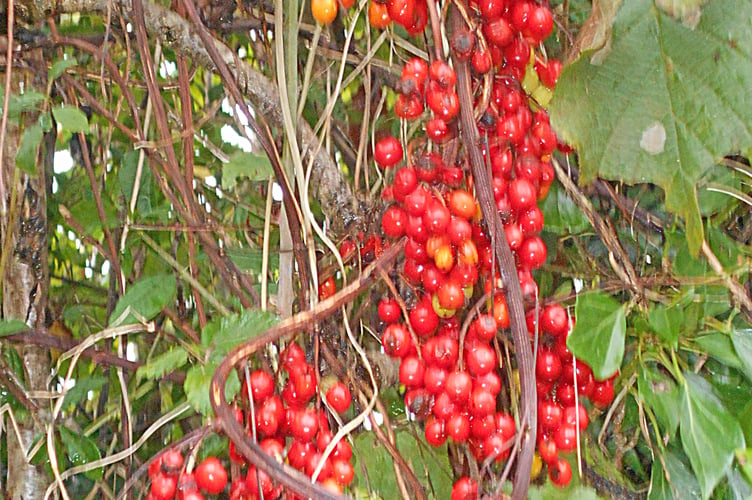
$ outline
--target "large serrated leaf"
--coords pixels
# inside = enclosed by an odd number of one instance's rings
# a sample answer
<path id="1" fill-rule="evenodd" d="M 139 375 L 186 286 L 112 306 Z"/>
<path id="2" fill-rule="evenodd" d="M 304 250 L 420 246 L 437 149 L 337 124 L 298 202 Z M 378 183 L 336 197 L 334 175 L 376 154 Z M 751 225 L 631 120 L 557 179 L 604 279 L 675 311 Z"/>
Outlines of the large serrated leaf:
<path id="1" fill-rule="evenodd" d="M 139 321 L 134 312 L 146 320 L 152 319 L 167 305 L 176 297 L 176 285 L 174 276 L 167 274 L 161 274 L 144 278 L 132 285 L 128 289 L 118 302 L 111 316 L 111 322 L 119 321 L 121 316 L 129 306 L 131 311 L 119 324 L 125 324 L 134 323 Z"/>
<path id="2" fill-rule="evenodd" d="M 592 368 L 594 376 L 599 380 L 604 380 L 612 376 L 619 368 L 624 355 L 626 331 L 626 319 L 624 306 L 611 297 L 603 293 L 586 293 L 579 295 L 575 308 L 575 315 L 577 321 L 573 330 L 567 339 L 567 345 L 575 356 L 585 362 Z"/>
<path id="3" fill-rule="evenodd" d="M 202 332 L 201 344 L 207 347 L 213 346 L 213 356 L 222 357 L 233 348 L 242 342 L 250 339 L 275 325 L 279 320 L 277 316 L 265 311 L 248 309 L 233 315 L 214 320 L 206 326 Z"/>
<path id="4" fill-rule="evenodd" d="M 630 183 L 655 183 L 665 190 L 667 208 L 685 218 L 690 252 L 698 254 L 703 234 L 696 187 L 698 179 L 724 155 L 748 149 L 752 146 L 752 33 L 749 27 L 752 16 L 752 0 L 713 0 L 703 6 L 683 11 L 680 18 L 673 17 L 650 0 L 631 0 L 622 4 L 614 20 L 610 51 L 602 60 L 592 61 L 592 52 L 586 52 L 562 73 L 550 110 L 552 127 L 579 150 L 583 182 L 587 182 L 598 176 Z"/>
<path id="5" fill-rule="evenodd" d="M 702 377 L 692 372 L 684 372 L 686 382 L 683 387 L 682 400 L 682 409 L 680 417 L 680 431 L 682 446 L 688 457 L 693 470 L 701 487 L 703 498 L 709 498 L 717 484 L 726 473 L 733 462 L 735 450 L 745 447 L 745 440 L 739 423 L 728 411 L 715 393 L 711 385 Z"/>
<path id="6" fill-rule="evenodd" d="M 209 392 L 211 379 L 219 363 L 210 362 L 208 363 L 194 366 L 188 370 L 184 384 L 184 390 L 188 401 L 193 407 L 197 411 L 203 415 L 208 416 L 213 414 L 211 405 Z M 235 371 L 233 371 L 228 378 L 225 389 L 225 394 L 228 402 L 234 397 L 240 389 L 240 382 Z"/>

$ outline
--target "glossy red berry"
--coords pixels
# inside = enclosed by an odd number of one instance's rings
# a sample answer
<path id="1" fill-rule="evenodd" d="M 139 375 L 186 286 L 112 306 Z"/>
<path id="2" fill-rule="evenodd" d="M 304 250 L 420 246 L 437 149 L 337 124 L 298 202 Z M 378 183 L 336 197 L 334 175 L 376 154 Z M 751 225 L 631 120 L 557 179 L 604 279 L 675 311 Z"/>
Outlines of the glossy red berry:
<path id="1" fill-rule="evenodd" d="M 228 477 L 226 470 L 218 458 L 214 457 L 208 457 L 197 466 L 194 472 L 197 486 L 202 490 L 210 494 L 215 495 L 220 493 L 224 490 L 227 483 Z"/>
<path id="2" fill-rule="evenodd" d="M 349 389 L 343 382 L 335 382 L 328 390 L 326 394 L 326 400 L 332 408 L 338 413 L 344 413 L 349 408 L 352 401 L 352 397 Z"/>
<path id="3" fill-rule="evenodd" d="M 378 166 L 384 169 L 392 167 L 398 164 L 403 159 L 403 149 L 401 144 L 397 138 L 389 134 L 375 143 L 373 157 Z"/>

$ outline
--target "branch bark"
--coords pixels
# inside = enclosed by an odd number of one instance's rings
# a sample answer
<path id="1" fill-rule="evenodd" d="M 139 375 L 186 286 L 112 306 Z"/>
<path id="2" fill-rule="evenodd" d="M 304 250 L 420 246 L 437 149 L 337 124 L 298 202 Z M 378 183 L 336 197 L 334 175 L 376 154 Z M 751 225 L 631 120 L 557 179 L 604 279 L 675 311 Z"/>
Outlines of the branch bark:
<path id="1" fill-rule="evenodd" d="M 0 233 L 2 237 L 1 264 L 2 298 L 2 318 L 22 320 L 31 328 L 43 328 L 49 289 L 47 227 L 47 190 L 43 157 L 54 153 L 54 135 L 50 147 L 45 148 L 46 139 L 36 150 L 34 175 L 18 170 L 15 159 L 24 129 L 37 122 L 37 113 L 27 113 L 24 117 L 7 122 L 0 173 L 8 198 L 1 201 L 9 209 L 0 220 Z M 7 434 L 8 471 L 5 498 L 13 500 L 34 500 L 42 498 L 49 479 L 43 466 L 35 466 L 27 461 L 27 453 L 34 441 L 43 430 L 44 410 L 38 414 L 18 417 L 19 433 L 10 430 Z M 15 373 L 29 392 L 46 390 L 50 368 L 48 349 L 32 344 L 22 344 L 16 348 L 23 363 L 23 374 Z M 19 92 L 19 88 L 44 91 L 46 77 L 28 68 L 43 64 L 41 49 L 24 54 L 23 66 L 12 60 L 4 70 L 11 72 L 10 87 L 5 89 L 6 94 Z"/>
<path id="2" fill-rule="evenodd" d="M 318 148 L 318 140 L 308 124 L 302 121 L 298 130 L 304 161 L 314 160 L 310 184 L 312 198 L 319 200 L 323 211 L 332 224 L 331 229 L 336 233 L 343 234 L 356 226 L 362 215 L 363 209 L 361 202 L 354 196 L 347 181 L 336 164 L 323 148 Z M 193 61 L 195 65 L 216 69 L 207 50 L 198 34 L 189 22 L 174 11 L 152 2 L 143 2 L 143 14 L 148 36 L 152 39 L 159 39 L 165 45 Z M 282 114 L 278 89 L 274 83 L 247 63 L 239 59 L 236 54 L 221 41 L 215 38 L 214 44 L 222 59 L 230 68 L 240 88 L 258 114 L 263 116 L 270 127 L 282 127 Z M 21 2 L 27 12 L 49 15 L 80 12 L 104 14 L 115 4 L 127 20 L 131 21 L 132 1 L 120 0 L 113 2 L 106 0 L 26 0 Z"/>

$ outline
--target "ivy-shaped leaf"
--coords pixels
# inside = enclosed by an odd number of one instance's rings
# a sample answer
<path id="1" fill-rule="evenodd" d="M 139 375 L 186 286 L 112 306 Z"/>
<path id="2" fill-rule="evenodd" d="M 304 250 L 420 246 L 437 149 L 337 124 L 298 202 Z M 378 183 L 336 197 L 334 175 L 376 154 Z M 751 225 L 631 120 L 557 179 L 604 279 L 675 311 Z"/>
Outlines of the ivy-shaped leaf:
<path id="1" fill-rule="evenodd" d="M 63 131 L 67 131 L 71 133 L 86 132 L 89 130 L 88 120 L 84 112 L 77 107 L 65 106 L 57 106 L 52 109 L 52 113 L 57 123 L 61 126 Z"/>
<path id="2" fill-rule="evenodd" d="M 184 384 L 184 390 L 188 401 L 193 407 L 198 412 L 205 416 L 213 415 L 210 399 L 210 389 L 211 379 L 215 371 L 219 364 L 218 362 L 211 362 L 194 366 L 188 370 Z M 232 399 L 240 389 L 240 382 L 235 371 L 232 371 L 227 381 L 225 389 L 225 394 L 228 401 Z"/>
<path id="3" fill-rule="evenodd" d="M 575 308 L 575 315 L 577 321 L 573 330 L 567 339 L 567 345 L 575 356 L 585 362 L 592 368 L 594 376 L 599 380 L 604 380 L 612 376 L 619 368 L 624 355 L 626 331 L 626 325 L 625 306 L 606 294 L 598 293 L 585 293 L 578 296 Z"/>
<path id="4" fill-rule="evenodd" d="M 65 427 L 59 427 L 60 436 L 69 460 L 75 466 L 83 465 L 101 459 L 101 454 L 95 443 L 90 439 L 79 432 L 74 432 Z M 100 467 L 87 471 L 84 475 L 93 481 L 98 481 L 102 479 L 104 470 Z"/>
<path id="5" fill-rule="evenodd" d="M 614 19 L 610 50 L 605 57 L 592 60 L 593 52 L 584 52 L 579 59 L 562 72 L 550 109 L 552 127 L 579 150 L 582 181 L 587 182 L 598 176 L 630 183 L 655 183 L 666 192 L 666 208 L 685 218 L 690 252 L 698 255 L 703 236 L 696 185 L 705 172 L 726 154 L 747 151 L 752 145 L 752 61 L 751 0 L 713 0 L 704 5 L 682 10 L 678 18 L 671 15 L 652 0 L 631 0 L 623 2 Z"/>
<path id="6" fill-rule="evenodd" d="M 175 370 L 185 364 L 188 359 L 188 353 L 183 347 L 177 346 L 170 350 L 152 358 L 144 365 L 138 368 L 137 372 L 137 376 L 145 377 L 147 379 L 157 379 L 162 378 L 165 374 Z"/>
<path id="7" fill-rule="evenodd" d="M 116 322 L 128 307 L 146 320 L 152 319 L 167 305 L 176 297 L 176 285 L 174 276 L 167 274 L 161 274 L 144 278 L 132 285 L 128 289 L 118 302 L 111 316 L 111 322 Z M 137 317 L 130 312 L 119 324 L 126 324 L 138 322 Z"/>
<path id="8" fill-rule="evenodd" d="M 715 487 L 727 472 L 733 461 L 735 450 L 745 447 L 745 440 L 739 423 L 728 411 L 715 393 L 711 385 L 702 377 L 692 372 L 684 372 L 685 382 L 682 389 L 682 406 L 680 418 L 680 435 L 683 448 L 688 457 L 693 470 L 700 484 L 703 498 L 709 498 Z"/>

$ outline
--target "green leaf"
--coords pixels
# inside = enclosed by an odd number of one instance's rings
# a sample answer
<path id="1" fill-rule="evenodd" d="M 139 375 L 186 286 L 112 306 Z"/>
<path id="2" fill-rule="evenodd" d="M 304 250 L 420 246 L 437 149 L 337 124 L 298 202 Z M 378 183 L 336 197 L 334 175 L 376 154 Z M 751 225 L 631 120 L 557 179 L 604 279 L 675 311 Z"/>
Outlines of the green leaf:
<path id="1" fill-rule="evenodd" d="M 680 418 L 680 431 L 682 446 L 690 462 L 700 484 L 703 498 L 709 498 L 715 487 L 728 470 L 733 461 L 735 449 L 745 447 L 745 440 L 739 423 L 726 409 L 708 382 L 700 376 L 690 372 L 684 372 L 685 382 L 682 393 L 682 406 Z"/>
<path id="2" fill-rule="evenodd" d="M 233 348 L 241 343 L 254 337 L 275 325 L 280 320 L 277 316 L 265 311 L 248 309 L 228 317 L 216 318 L 206 326 L 202 332 L 201 344 L 207 347 L 213 346 L 214 350 L 213 355 L 221 358 Z"/>
<path id="3" fill-rule="evenodd" d="M 544 215 L 545 225 L 545 230 L 552 232 L 558 235 L 572 235 L 582 233 L 590 228 L 590 224 L 588 220 L 562 187 L 556 182 L 552 183 L 547 197 L 541 203 L 541 209 Z"/>
<path id="4" fill-rule="evenodd" d="M 61 59 L 57 60 L 53 63 L 48 71 L 48 81 L 53 81 L 59 77 L 69 68 L 77 65 L 78 63 L 75 58 L 71 58 L 67 59 Z"/>
<path id="5" fill-rule="evenodd" d="M 736 352 L 731 339 L 728 334 L 720 332 L 713 332 L 706 334 L 697 336 L 693 341 L 701 350 L 706 352 L 711 356 L 726 365 L 738 369 L 742 369 L 743 364 Z"/>
<path id="6" fill-rule="evenodd" d="M 76 378 L 76 384 L 71 389 L 66 392 L 63 405 L 64 408 L 68 408 L 84 401 L 90 391 L 96 391 L 100 390 L 107 380 L 105 377 L 97 376 L 89 376 L 89 377 Z"/>
<path id="7" fill-rule="evenodd" d="M 573 477 L 573 480 L 566 487 L 561 488 L 548 481 L 539 487 L 532 486 L 529 491 L 528 500 L 598 500 L 600 498 L 595 490 L 587 486 L 580 484 L 575 484 L 577 479 Z"/>
<path id="8" fill-rule="evenodd" d="M 686 458 L 683 454 L 677 453 L 672 450 L 667 450 L 663 455 L 663 460 L 655 460 L 652 467 L 650 488 L 648 496 L 648 500 L 662 500 L 672 498 L 677 500 L 700 499 L 700 487 L 688 464 L 684 463 Z M 666 470 L 668 477 L 672 480 L 669 481 L 666 476 Z M 663 466 L 664 462 L 666 466 L 665 472 Z"/>
<path id="9" fill-rule="evenodd" d="M 734 329 L 731 333 L 731 339 L 735 350 L 741 363 L 740 369 L 747 377 L 752 382 L 752 329 Z"/>
<path id="10" fill-rule="evenodd" d="M 24 331 L 28 329 L 28 325 L 22 321 L 17 319 L 4 319 L 0 321 L 0 337 L 10 335 Z"/>
<path id="11" fill-rule="evenodd" d="M 132 285 L 128 289 L 118 302 L 110 318 L 111 323 L 117 321 L 128 307 L 136 312 L 146 320 L 152 319 L 167 305 L 176 297 L 176 285 L 174 276 L 167 274 L 161 274 L 144 278 Z M 130 313 L 119 324 L 135 323 L 139 321 L 134 314 Z"/>
<path id="12" fill-rule="evenodd" d="M 95 443 L 90 439 L 79 432 L 74 432 L 65 427 L 59 427 L 61 440 L 65 448 L 66 453 L 70 462 L 75 466 L 83 465 L 101 459 L 101 454 Z M 98 481 L 102 479 L 103 475 L 103 469 L 99 467 L 86 472 L 85 476 L 93 481 Z"/>
<path id="13" fill-rule="evenodd" d="M 681 331 L 681 327 L 684 314 L 682 310 L 676 306 L 667 307 L 662 305 L 658 305 L 649 311 L 648 318 L 650 326 L 657 335 L 666 342 L 668 346 L 676 347 Z"/>
<path id="14" fill-rule="evenodd" d="M 451 469 L 447 458 L 446 446 L 435 448 L 429 447 L 422 439 L 418 440 L 409 432 L 405 430 L 395 430 L 396 445 L 400 453 L 412 467 L 418 480 L 423 484 L 430 497 L 441 499 L 448 498 L 448 493 L 452 488 Z M 355 466 L 357 484 L 361 486 L 370 485 L 371 492 L 385 499 L 401 498 L 394 474 L 394 463 L 392 457 L 371 431 L 358 434 L 354 441 L 354 447 L 358 452 L 357 456 L 363 460 L 363 467 Z M 364 468 L 368 473 L 368 482 L 363 473 Z M 435 491 L 435 496 L 430 494 Z"/>
<path id="15" fill-rule="evenodd" d="M 579 149 L 582 181 L 589 182 L 597 176 L 629 183 L 655 183 L 666 192 L 666 209 L 685 217 L 690 253 L 697 255 L 704 236 L 695 184 L 722 156 L 752 147 L 752 59 L 752 31 L 748 28 L 752 13 L 752 0 L 712 0 L 687 17 L 676 19 L 655 5 L 654 0 L 631 0 L 622 4 L 615 17 L 609 53 L 594 61 L 591 52 L 586 52 L 563 71 L 550 107 L 551 124 L 564 139 Z"/>
<path id="16" fill-rule="evenodd" d="M 8 109 L 8 114 L 9 118 L 17 120 L 21 112 L 37 111 L 42 103 L 46 100 L 46 96 L 39 92 L 31 90 L 21 94 L 17 94 L 11 93 Z M 5 95 L 4 89 L 0 89 L 0 100 L 3 100 Z"/>
<path id="17" fill-rule="evenodd" d="M 221 184 L 223 189 L 230 189 L 234 187 L 238 178 L 243 177 L 249 178 L 253 181 L 267 180 L 273 173 L 272 167 L 268 157 L 245 152 L 239 150 L 230 156 L 230 161 L 222 165 L 222 175 Z"/>
<path id="18" fill-rule="evenodd" d="M 52 113 L 57 123 L 61 126 L 62 130 L 72 133 L 84 132 L 88 132 L 89 128 L 88 120 L 84 112 L 77 107 L 65 106 L 57 106 L 52 108 Z"/>
<path id="19" fill-rule="evenodd" d="M 138 368 L 137 372 L 137 376 L 143 377 L 147 379 L 160 379 L 166 374 L 175 370 L 185 364 L 188 359 L 188 353 L 183 347 L 177 346 L 170 350 L 152 358 L 144 365 Z"/>
<path id="20" fill-rule="evenodd" d="M 573 354 L 590 366 L 596 379 L 604 380 L 612 376 L 619 368 L 624 355 L 626 328 L 626 319 L 624 306 L 609 296 L 602 292 L 579 294 L 575 307 L 575 315 L 577 321 L 573 330 L 567 340 L 567 345 Z"/>
<path id="21" fill-rule="evenodd" d="M 209 416 L 213 415 L 209 394 L 211 379 L 215 371 L 219 364 L 218 362 L 210 362 L 208 363 L 194 366 L 188 370 L 184 384 L 184 389 L 188 402 L 200 413 L 205 416 Z M 225 394 L 228 401 L 232 399 L 240 389 L 240 382 L 235 371 L 232 371 L 228 378 L 225 390 Z"/>
<path id="22" fill-rule="evenodd" d="M 33 178 L 37 177 L 37 153 L 43 137 L 43 130 L 40 125 L 34 124 L 25 129 L 21 138 L 19 146 L 15 156 L 16 166 Z"/>
<path id="23" fill-rule="evenodd" d="M 678 426 L 681 407 L 681 392 L 672 379 L 662 372 L 645 365 L 639 372 L 638 379 L 638 392 L 639 398 L 644 404 L 652 409 L 660 426 L 662 435 L 673 436 Z"/>

